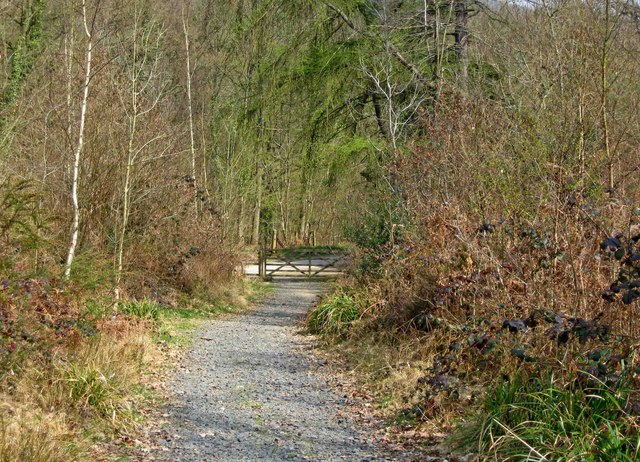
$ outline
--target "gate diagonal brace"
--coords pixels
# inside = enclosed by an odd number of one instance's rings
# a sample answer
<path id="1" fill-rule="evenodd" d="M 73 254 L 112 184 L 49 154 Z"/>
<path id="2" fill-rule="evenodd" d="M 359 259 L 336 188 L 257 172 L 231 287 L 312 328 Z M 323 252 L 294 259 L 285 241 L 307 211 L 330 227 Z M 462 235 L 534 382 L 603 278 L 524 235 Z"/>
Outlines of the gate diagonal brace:
<path id="1" fill-rule="evenodd" d="M 292 261 L 285 258 L 281 258 L 286 262 L 275 269 L 271 271 L 267 271 L 267 275 L 271 276 L 275 275 L 273 274 L 286 266 L 291 266 L 303 275 L 308 277 L 309 276 L 306 271 L 299 268 L 295 265 Z"/>
<path id="2" fill-rule="evenodd" d="M 336 265 L 340 262 L 342 261 L 346 261 L 346 257 L 342 256 L 337 259 L 336 260 L 331 262 L 327 265 L 322 267 L 321 269 L 316 271 L 308 277 L 312 277 L 319 274 L 324 271 L 330 268 L 338 269 Z M 330 261 L 328 260 L 323 260 L 328 262 Z"/>

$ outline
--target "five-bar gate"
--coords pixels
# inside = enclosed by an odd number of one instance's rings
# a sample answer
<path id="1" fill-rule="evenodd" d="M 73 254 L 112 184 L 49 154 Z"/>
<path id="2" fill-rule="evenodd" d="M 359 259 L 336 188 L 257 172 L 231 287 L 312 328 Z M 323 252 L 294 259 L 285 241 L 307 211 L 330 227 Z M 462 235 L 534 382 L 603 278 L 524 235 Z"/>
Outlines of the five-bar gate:
<path id="1" fill-rule="evenodd" d="M 296 247 L 290 248 L 271 249 L 267 248 L 261 249 L 259 259 L 259 275 L 264 281 L 276 277 L 301 278 L 334 278 L 340 275 L 348 263 L 348 254 L 343 248 L 335 247 Z"/>

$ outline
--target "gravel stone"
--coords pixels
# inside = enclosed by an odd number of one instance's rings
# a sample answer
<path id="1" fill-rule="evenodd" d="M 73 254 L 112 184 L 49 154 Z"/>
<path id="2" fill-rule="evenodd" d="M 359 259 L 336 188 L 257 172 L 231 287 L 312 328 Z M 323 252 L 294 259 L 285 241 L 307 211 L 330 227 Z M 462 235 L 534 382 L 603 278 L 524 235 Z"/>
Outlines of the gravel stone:
<path id="1" fill-rule="evenodd" d="M 174 397 L 173 404 L 168 408 L 169 422 L 164 432 L 165 438 L 158 442 L 162 449 L 152 456 L 153 460 L 194 462 L 199 461 L 383 461 L 404 460 L 403 454 L 390 454 L 377 445 L 368 431 L 343 413 L 336 415 L 345 408 L 346 398 L 338 395 L 313 371 L 304 352 L 304 339 L 298 335 L 303 317 L 320 294 L 328 288 L 320 282 L 286 280 L 276 283 L 276 293 L 256 310 L 246 314 L 210 322 L 196 337 L 193 347 L 171 386 Z"/>

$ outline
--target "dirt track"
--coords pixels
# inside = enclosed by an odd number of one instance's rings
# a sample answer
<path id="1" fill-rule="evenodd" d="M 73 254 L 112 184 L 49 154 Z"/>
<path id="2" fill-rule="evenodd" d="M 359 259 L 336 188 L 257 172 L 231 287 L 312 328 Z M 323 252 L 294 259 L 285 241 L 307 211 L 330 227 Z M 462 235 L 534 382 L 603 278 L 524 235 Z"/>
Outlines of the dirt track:
<path id="1" fill-rule="evenodd" d="M 197 341 L 171 386 L 175 401 L 168 410 L 170 422 L 163 431 L 159 450 L 149 456 L 152 461 L 278 461 L 282 460 L 317 461 L 358 461 L 403 460 L 399 455 L 382 454 L 373 444 L 366 430 L 340 412 L 345 406 L 345 398 L 338 396 L 312 370 L 303 346 L 307 343 L 299 334 L 301 319 L 325 287 L 320 283 L 287 281 L 278 283 L 275 294 L 250 314 L 210 322 L 196 337 Z"/>

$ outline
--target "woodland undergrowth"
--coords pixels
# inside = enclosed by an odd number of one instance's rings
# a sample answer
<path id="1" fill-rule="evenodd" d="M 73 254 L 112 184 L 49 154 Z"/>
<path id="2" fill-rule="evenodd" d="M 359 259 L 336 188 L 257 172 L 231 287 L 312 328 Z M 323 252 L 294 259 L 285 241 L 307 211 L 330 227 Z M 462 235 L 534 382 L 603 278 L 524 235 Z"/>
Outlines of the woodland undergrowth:
<path id="1" fill-rule="evenodd" d="M 118 440 L 126 447 L 139 436 L 151 408 L 163 399 L 158 378 L 170 362 L 166 358 L 173 348 L 189 345 L 189 337 L 185 332 L 193 329 L 200 320 L 245 306 L 249 298 L 257 293 L 254 287 L 235 277 L 235 250 L 221 250 L 214 220 L 193 217 L 189 210 L 183 211 L 179 219 L 152 226 L 130 251 L 131 262 L 116 294 L 114 290 L 114 265 L 110 256 L 87 246 L 82 248 L 75 259 L 71 279 L 60 278 L 60 267 L 52 261 L 56 241 L 39 237 L 37 223 L 45 223 L 51 217 L 36 211 L 37 195 L 32 194 L 27 184 L 16 184 L 0 200 L 0 261 L 2 265 L 0 276 L 0 461 L 48 462 L 111 458 L 118 450 L 113 441 Z M 192 204 L 186 188 L 176 188 L 177 196 Z"/>
<path id="2" fill-rule="evenodd" d="M 637 350 L 639 345 L 638 302 L 640 294 L 640 202 L 634 187 L 608 192 L 574 175 L 542 181 L 533 170 L 522 167 L 538 155 L 522 145 L 517 166 L 484 144 L 483 159 L 466 155 L 464 146 L 479 141 L 463 126 L 486 123 L 492 106 L 468 104 L 463 111 L 443 112 L 437 128 L 425 124 L 431 142 L 416 144 L 402 166 L 403 197 L 379 201 L 347 235 L 357 246 L 356 259 L 350 275 L 309 314 L 308 329 L 321 335 L 327 347 L 338 354 L 378 401 L 379 408 L 398 428 L 451 437 L 448 445 L 476 453 L 483 460 L 637 460 L 640 400 Z M 502 181 L 500 174 L 512 169 L 513 181 Z M 452 114 L 467 113 L 465 121 Z M 483 118 L 473 118 L 479 108 Z"/>

